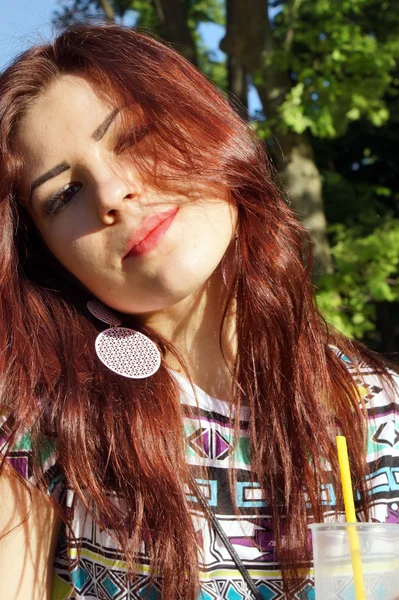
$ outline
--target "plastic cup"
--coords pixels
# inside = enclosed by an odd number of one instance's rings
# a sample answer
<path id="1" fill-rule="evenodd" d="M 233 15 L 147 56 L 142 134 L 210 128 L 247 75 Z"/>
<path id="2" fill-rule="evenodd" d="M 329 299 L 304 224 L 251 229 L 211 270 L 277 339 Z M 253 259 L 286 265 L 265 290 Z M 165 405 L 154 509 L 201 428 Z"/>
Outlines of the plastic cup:
<path id="1" fill-rule="evenodd" d="M 399 600 L 399 524 L 387 523 L 325 523 L 311 525 L 314 561 L 315 589 L 316 600 Z M 356 579 L 363 578 L 364 584 L 364 593 L 356 595 L 355 584 Z"/>

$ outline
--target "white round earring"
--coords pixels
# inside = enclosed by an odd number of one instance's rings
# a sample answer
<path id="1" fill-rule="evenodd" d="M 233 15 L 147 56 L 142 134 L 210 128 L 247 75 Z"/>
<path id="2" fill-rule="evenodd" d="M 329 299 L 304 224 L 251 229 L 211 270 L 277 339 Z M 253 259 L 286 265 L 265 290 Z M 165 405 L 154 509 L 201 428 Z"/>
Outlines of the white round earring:
<path id="1" fill-rule="evenodd" d="M 97 300 L 90 300 L 87 304 L 88 311 L 99 320 L 111 326 L 96 337 L 95 346 L 97 355 L 103 364 L 112 371 L 125 377 L 136 379 L 146 378 L 152 375 L 159 369 L 161 362 L 161 354 L 155 343 L 143 334 L 130 328 L 120 327 L 121 321 L 113 312 Z"/>

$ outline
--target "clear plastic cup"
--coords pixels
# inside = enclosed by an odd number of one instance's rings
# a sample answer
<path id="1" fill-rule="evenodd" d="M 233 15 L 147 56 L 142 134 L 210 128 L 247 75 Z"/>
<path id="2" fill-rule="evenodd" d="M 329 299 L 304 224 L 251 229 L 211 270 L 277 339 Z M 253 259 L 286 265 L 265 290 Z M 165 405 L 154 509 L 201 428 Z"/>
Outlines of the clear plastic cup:
<path id="1" fill-rule="evenodd" d="M 325 523 L 311 525 L 314 560 L 315 588 L 316 600 L 399 600 L 399 524 L 387 523 Z M 363 590 L 364 594 L 358 591 Z"/>

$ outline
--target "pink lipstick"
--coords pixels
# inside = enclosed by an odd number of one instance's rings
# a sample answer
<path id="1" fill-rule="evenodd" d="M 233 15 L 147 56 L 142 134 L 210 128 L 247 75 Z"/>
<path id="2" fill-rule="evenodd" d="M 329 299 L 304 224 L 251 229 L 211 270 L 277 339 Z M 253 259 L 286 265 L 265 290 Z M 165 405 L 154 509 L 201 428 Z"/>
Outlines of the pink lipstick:
<path id="1" fill-rule="evenodd" d="M 127 245 L 127 249 L 123 258 L 125 259 L 131 257 L 143 255 L 147 253 L 157 246 L 159 241 L 167 231 L 172 223 L 179 208 L 175 207 L 145 219 L 139 229 L 134 232 Z"/>

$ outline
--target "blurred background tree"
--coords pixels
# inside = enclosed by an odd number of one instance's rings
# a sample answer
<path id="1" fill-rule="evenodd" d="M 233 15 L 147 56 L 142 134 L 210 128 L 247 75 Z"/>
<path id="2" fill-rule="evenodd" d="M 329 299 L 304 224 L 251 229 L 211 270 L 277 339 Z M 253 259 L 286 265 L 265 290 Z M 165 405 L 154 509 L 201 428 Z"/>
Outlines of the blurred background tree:
<path id="1" fill-rule="evenodd" d="M 397 149 L 399 140 L 399 4 L 396 0 L 62 0 L 54 21 L 56 25 L 87 19 L 121 20 L 127 13 L 132 15 L 135 27 L 154 32 L 187 58 L 218 86 L 234 107 L 258 133 L 271 155 L 290 202 L 310 234 L 314 250 L 314 264 L 319 304 L 327 320 L 348 335 L 361 339 L 371 347 L 388 353 L 399 349 L 399 161 Z M 225 35 L 219 45 L 227 58 L 220 60 L 204 45 L 198 27 L 205 22 L 225 26 Z M 248 115 L 248 87 L 256 87 L 263 108 L 254 115 Z"/>

